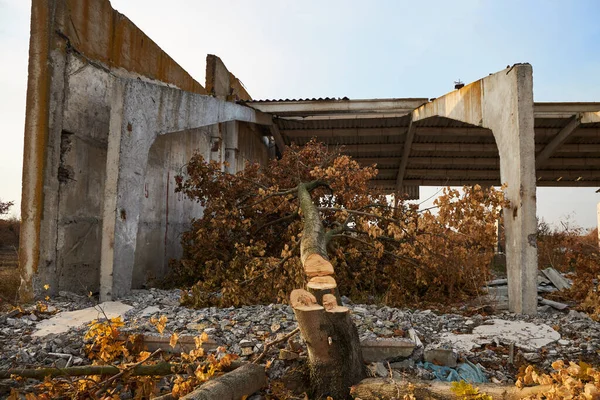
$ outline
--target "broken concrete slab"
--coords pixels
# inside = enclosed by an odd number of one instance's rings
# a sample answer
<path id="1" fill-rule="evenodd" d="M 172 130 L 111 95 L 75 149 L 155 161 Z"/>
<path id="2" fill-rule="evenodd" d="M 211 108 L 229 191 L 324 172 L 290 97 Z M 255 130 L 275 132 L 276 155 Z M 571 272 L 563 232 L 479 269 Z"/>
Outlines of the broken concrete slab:
<path id="1" fill-rule="evenodd" d="M 144 309 L 143 309 L 141 313 L 141 317 L 147 317 L 160 312 L 160 308 L 155 306 L 149 306 Z"/>
<path id="2" fill-rule="evenodd" d="M 423 344 L 419 337 L 414 328 L 409 328 L 408 333 L 410 338 L 414 343 L 416 347 L 422 347 L 423 345 Z"/>
<path id="3" fill-rule="evenodd" d="M 37 330 L 31 336 L 45 336 L 49 334 L 55 334 L 67 332 L 71 328 L 79 327 L 94 320 L 102 318 L 113 318 L 124 315 L 128 311 L 132 309 L 133 307 L 118 301 L 111 301 L 101 303 L 96 306 L 74 311 L 66 312 L 61 312 L 49 319 L 44 320 L 37 324 Z"/>
<path id="4" fill-rule="evenodd" d="M 556 269 L 550 267 L 546 269 L 542 270 L 542 273 L 551 281 L 554 286 L 560 290 L 568 289 L 572 286 L 567 279 L 562 276 Z"/>
<path id="5" fill-rule="evenodd" d="M 510 321 L 499 319 L 491 319 L 491 324 L 481 325 L 475 328 L 471 334 L 462 334 L 446 333 L 441 335 L 441 340 L 452 344 L 454 348 L 460 351 L 470 351 L 472 348 L 491 343 L 495 340 L 504 343 L 515 343 L 515 346 L 528 351 L 535 351 L 560 339 L 560 334 L 546 324 L 542 324 L 538 325 L 531 323 L 520 321 Z"/>
<path id="6" fill-rule="evenodd" d="M 452 349 L 445 348 L 434 346 L 432 346 L 425 349 L 424 356 L 424 361 L 432 363 L 438 365 L 446 366 L 454 369 L 457 365 L 457 360 L 458 356 L 456 352 Z"/>
<path id="7" fill-rule="evenodd" d="M 365 362 L 375 362 L 393 358 L 405 357 L 409 357 L 412 353 L 415 347 L 415 343 L 408 339 L 400 338 L 383 338 L 385 339 L 371 340 L 365 340 L 361 342 L 363 358 Z"/>
<path id="8" fill-rule="evenodd" d="M 546 305 L 550 306 L 558 310 L 563 310 L 568 308 L 569 306 L 566 304 L 554 301 L 541 298 L 539 298 L 539 304 Z"/>
<path id="9" fill-rule="evenodd" d="M 508 286 L 493 286 L 491 287 L 487 287 L 487 291 L 490 296 L 499 297 L 508 297 Z"/>

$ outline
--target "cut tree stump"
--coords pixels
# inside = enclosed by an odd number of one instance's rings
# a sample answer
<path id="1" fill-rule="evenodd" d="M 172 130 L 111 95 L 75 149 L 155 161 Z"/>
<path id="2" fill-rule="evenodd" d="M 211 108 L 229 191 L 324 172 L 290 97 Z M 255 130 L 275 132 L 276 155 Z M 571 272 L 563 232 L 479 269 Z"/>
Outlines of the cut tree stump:
<path id="1" fill-rule="evenodd" d="M 313 398 L 324 398 L 330 396 L 337 400 L 350 398 L 350 387 L 366 376 L 366 369 L 364 363 L 357 329 L 350 316 L 349 309 L 342 306 L 334 276 L 334 269 L 327 256 L 327 240 L 319 213 L 305 184 L 301 183 L 298 187 L 298 197 L 302 213 L 303 225 L 303 232 L 300 246 L 302 263 L 308 280 L 307 290 L 299 289 L 293 290 L 290 297 L 290 303 L 294 311 L 302 335 L 307 345 L 309 362 L 310 380 Z"/>
<path id="2" fill-rule="evenodd" d="M 323 295 L 328 294 L 334 295 L 338 304 L 341 304 L 341 299 L 338 291 L 337 284 L 335 280 L 332 276 L 319 276 L 311 278 L 307 284 L 307 290 L 311 293 L 316 297 L 317 303 L 322 304 Z"/>
<path id="3" fill-rule="evenodd" d="M 352 385 L 360 381 L 364 376 L 364 366 L 362 358 L 362 352 L 359 341 L 358 332 L 349 315 L 349 308 L 338 306 L 334 296 L 330 294 L 324 295 L 324 306 L 317 304 L 314 295 L 302 289 L 297 289 L 292 292 L 291 303 L 302 335 L 306 343 L 310 362 L 309 366 L 311 386 L 316 398 L 321 397 L 331 396 L 335 399 L 344 399 L 348 397 Z M 309 303 L 301 300 L 313 300 Z"/>

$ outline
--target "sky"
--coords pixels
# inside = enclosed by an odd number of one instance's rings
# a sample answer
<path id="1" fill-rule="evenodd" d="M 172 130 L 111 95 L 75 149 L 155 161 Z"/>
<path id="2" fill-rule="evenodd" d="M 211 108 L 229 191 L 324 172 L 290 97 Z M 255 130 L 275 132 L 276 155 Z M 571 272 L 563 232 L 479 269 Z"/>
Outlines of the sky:
<path id="1" fill-rule="evenodd" d="M 530 62 L 534 70 L 534 101 L 600 101 L 600 25 L 597 21 L 600 11 L 600 2 L 596 0 L 555 1 L 551 0 L 460 0 L 456 1 L 352 0 L 256 0 L 251 2 L 236 0 L 111 0 L 112 6 L 127 16 L 198 81 L 204 82 L 206 54 L 216 54 L 243 83 L 254 99 L 277 98 L 348 97 L 352 99 L 371 98 L 438 97 L 452 90 L 454 81 L 471 82 L 518 62 Z M 0 148 L 0 199 L 16 201 L 13 214 L 19 214 L 29 37 L 30 2 L 26 0 L 0 0 L 0 49 L 3 60 L 0 64 L 0 125 L 2 141 Z M 587 228 L 597 226 L 596 205 L 600 200 L 595 188 L 538 188 L 538 216 L 551 223 L 567 218 L 573 223 Z M 421 188 L 421 196 L 426 199 L 439 188 Z"/>

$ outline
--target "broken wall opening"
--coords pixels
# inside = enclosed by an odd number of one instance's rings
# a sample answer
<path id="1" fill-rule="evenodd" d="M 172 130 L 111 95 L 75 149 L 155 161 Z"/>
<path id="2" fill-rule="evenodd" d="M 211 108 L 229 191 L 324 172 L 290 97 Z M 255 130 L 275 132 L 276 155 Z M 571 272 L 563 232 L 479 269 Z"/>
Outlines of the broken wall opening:
<path id="1" fill-rule="evenodd" d="M 202 207 L 197 203 L 188 199 L 180 193 L 175 193 L 175 176 L 179 174 L 194 153 L 200 152 L 206 160 L 210 158 L 210 138 L 215 127 L 206 127 L 159 136 L 154 142 L 150 149 L 139 218 L 132 283 L 132 288 L 142 288 L 163 277 L 168 271 L 168 264 L 170 259 L 181 257 L 180 235 L 190 227 L 191 220 L 202 215 Z"/>

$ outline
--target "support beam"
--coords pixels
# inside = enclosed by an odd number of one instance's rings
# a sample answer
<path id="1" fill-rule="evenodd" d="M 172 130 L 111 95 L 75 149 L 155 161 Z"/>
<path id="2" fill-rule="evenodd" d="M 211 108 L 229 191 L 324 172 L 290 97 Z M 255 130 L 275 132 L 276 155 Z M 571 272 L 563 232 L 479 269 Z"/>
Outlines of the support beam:
<path id="1" fill-rule="evenodd" d="M 415 129 L 416 127 L 411 118 L 409 125 L 407 130 L 404 144 L 402 157 L 400 163 L 396 180 L 396 186 L 397 192 L 402 187 L 406 169 L 415 134 Z"/>
<path id="2" fill-rule="evenodd" d="M 342 128 L 296 129 L 289 129 L 281 130 L 282 134 L 290 138 L 308 138 L 317 137 L 322 138 L 345 137 L 369 137 L 392 136 L 401 136 L 406 133 L 396 127 L 376 128 Z M 423 136 L 432 137 L 480 138 L 493 137 L 493 133 L 489 129 L 477 127 L 417 127 L 415 132 L 417 137 Z M 600 138 L 600 128 L 578 128 L 570 135 L 573 137 Z M 535 128 L 535 134 L 537 139 L 544 139 L 549 136 L 555 137 L 561 129 L 553 128 Z M 592 119 L 591 113 L 585 113 L 581 115 L 588 115 L 588 119 Z M 583 118 L 581 123 L 585 123 Z"/>
<path id="3" fill-rule="evenodd" d="M 485 187 L 494 186 L 501 186 L 500 179 L 493 180 L 483 179 L 447 179 L 437 178 L 415 179 L 404 179 L 404 187 L 413 186 L 471 186 L 478 184 Z M 552 180 L 541 180 L 537 181 L 537 187 L 596 187 L 600 186 L 600 179 L 592 180 L 582 180 L 578 181 L 566 179 L 560 181 Z M 395 188 L 395 179 L 377 179 L 372 182 L 372 186 L 378 188 L 387 188 L 391 190 Z"/>
<path id="4" fill-rule="evenodd" d="M 369 137 L 392 136 L 404 136 L 406 132 L 401 125 L 397 127 L 367 128 L 343 128 L 321 129 L 287 129 L 282 132 L 286 135 L 291 138 L 301 137 L 305 138 L 320 137 Z M 415 132 L 417 136 L 436 136 L 483 137 L 492 137 L 492 133 L 490 130 L 481 128 L 456 128 L 416 127 Z"/>
<path id="5" fill-rule="evenodd" d="M 275 143 L 279 152 L 282 156 L 285 149 L 285 142 L 277 124 L 275 119 L 270 127 L 270 131 L 275 141 Z"/>
<path id="6" fill-rule="evenodd" d="M 495 179 L 500 177 L 500 169 L 466 169 L 464 168 L 458 169 L 438 167 L 432 166 L 432 168 L 407 168 L 405 174 L 405 179 L 412 177 L 463 179 L 465 180 L 483 178 L 481 179 Z M 565 179 L 573 181 L 579 179 L 592 180 L 596 180 L 600 179 L 600 170 L 540 170 L 536 172 L 536 179 L 554 180 Z M 395 176 L 395 172 L 393 168 L 379 168 L 379 177 L 390 177 Z"/>
<path id="7" fill-rule="evenodd" d="M 496 141 L 500 158 L 500 169 L 501 181 L 507 184 L 504 195 L 511 204 L 504 209 L 507 250 L 507 269 L 509 284 L 509 309 L 514 313 L 537 314 L 537 297 L 536 196 L 533 80 L 531 64 L 517 64 L 504 70 L 486 77 L 447 94 L 415 110 L 412 116 L 414 122 L 432 117 L 443 117 L 453 119 L 492 130 Z M 442 146 L 439 151 L 445 151 Z"/>
<path id="8" fill-rule="evenodd" d="M 554 154 L 559 146 L 561 146 L 574 131 L 580 125 L 582 116 L 579 114 L 575 114 L 571 119 L 567 125 L 545 146 L 543 150 L 536 155 L 536 169 L 538 169 L 545 164 L 548 159 Z"/>
<path id="9" fill-rule="evenodd" d="M 325 114 L 349 115 L 372 114 L 379 114 L 379 116 L 388 115 L 394 113 L 405 115 L 428 101 L 428 98 L 407 98 L 405 99 L 375 99 L 359 100 L 339 99 L 317 100 L 275 101 L 253 101 L 245 103 L 249 106 L 257 110 L 282 117 L 289 117 L 294 116 L 301 117 L 305 117 L 316 114 L 322 116 Z"/>

